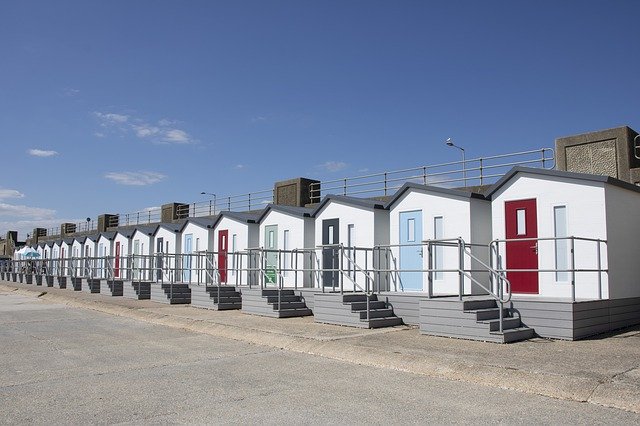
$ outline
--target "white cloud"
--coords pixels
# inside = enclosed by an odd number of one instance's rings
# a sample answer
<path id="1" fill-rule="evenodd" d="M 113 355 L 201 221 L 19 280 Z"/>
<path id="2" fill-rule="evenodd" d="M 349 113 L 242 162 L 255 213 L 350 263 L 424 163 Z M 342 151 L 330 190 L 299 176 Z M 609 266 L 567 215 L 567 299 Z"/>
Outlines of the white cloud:
<path id="1" fill-rule="evenodd" d="M 346 169 L 348 166 L 348 164 L 344 162 L 340 161 L 328 161 L 324 163 L 317 166 L 316 167 L 322 170 L 330 172 L 335 172 Z"/>
<path id="2" fill-rule="evenodd" d="M 26 217 L 36 219 L 46 219 L 51 218 L 55 215 L 56 211 L 51 209 L 43 208 L 33 207 L 22 205 L 15 205 L 4 203 L 0 203 L 0 216 L 18 217 L 22 218 Z"/>
<path id="3" fill-rule="evenodd" d="M 0 200 L 3 200 L 9 198 L 23 198 L 25 195 L 16 190 L 10 189 L 4 189 L 0 188 Z"/>
<path id="4" fill-rule="evenodd" d="M 158 183 L 167 177 L 159 172 L 145 171 L 140 172 L 111 172 L 104 175 L 104 177 L 113 181 L 118 184 L 133 186 L 145 186 Z"/>
<path id="5" fill-rule="evenodd" d="M 252 118 L 251 117 L 251 122 L 254 123 L 266 122 L 267 121 L 267 117 L 259 115 L 260 116 L 256 116 Z"/>
<path id="6" fill-rule="evenodd" d="M 166 129 L 164 133 L 163 141 L 170 143 L 182 144 L 186 144 L 191 142 L 191 138 L 185 131 L 178 129 Z"/>
<path id="7" fill-rule="evenodd" d="M 150 207 L 147 207 L 143 209 L 143 211 L 148 212 L 152 212 L 154 211 L 161 210 L 161 207 L 159 206 L 154 206 Z"/>
<path id="8" fill-rule="evenodd" d="M 132 127 L 136 134 L 139 138 L 145 138 L 156 135 L 161 131 L 158 127 L 147 125 L 149 124 L 141 124 L 139 125 L 132 125 Z"/>
<path id="9" fill-rule="evenodd" d="M 234 168 L 238 170 L 244 169 L 246 166 L 242 164 L 237 164 Z"/>
<path id="10" fill-rule="evenodd" d="M 63 91 L 64 96 L 71 97 L 78 95 L 80 92 L 80 90 L 73 88 L 64 88 Z"/>
<path id="11" fill-rule="evenodd" d="M 128 115 L 115 113 L 105 113 L 96 111 L 92 114 L 99 119 L 100 126 L 104 129 L 118 132 L 121 134 L 133 133 L 136 137 L 158 144 L 188 144 L 196 142 L 185 130 L 175 127 L 176 121 L 170 120 L 166 118 L 161 119 L 155 124 L 151 124 L 146 120 Z M 99 137 L 104 137 L 105 133 L 101 131 L 93 134 Z"/>
<path id="12" fill-rule="evenodd" d="M 107 136 L 104 133 L 100 132 L 95 132 L 94 135 L 95 136 L 99 138 L 103 138 Z"/>
<path id="13" fill-rule="evenodd" d="M 120 124 L 128 122 L 129 118 L 128 115 L 113 113 L 104 113 L 96 111 L 94 114 L 101 122 L 101 126 L 106 127 L 106 126 Z"/>
<path id="14" fill-rule="evenodd" d="M 53 156 L 58 155 L 58 152 L 53 150 L 30 149 L 29 149 L 27 152 L 29 155 L 39 157 L 49 157 Z"/>

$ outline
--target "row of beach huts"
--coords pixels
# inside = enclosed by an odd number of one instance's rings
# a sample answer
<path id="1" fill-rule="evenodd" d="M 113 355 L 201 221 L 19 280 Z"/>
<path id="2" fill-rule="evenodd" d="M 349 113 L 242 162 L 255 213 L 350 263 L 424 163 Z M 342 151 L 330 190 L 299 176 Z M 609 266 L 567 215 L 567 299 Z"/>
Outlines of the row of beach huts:
<path id="1" fill-rule="evenodd" d="M 281 317 L 313 315 L 318 322 L 360 327 L 380 327 L 404 324 L 418 326 L 423 334 L 502 342 L 522 340 L 535 336 L 574 340 L 640 323 L 640 226 L 636 217 L 640 207 L 640 187 L 610 177 L 516 166 L 483 194 L 406 182 L 392 197 L 373 199 L 328 195 L 311 208 L 269 204 L 260 211 L 239 212 L 223 211 L 208 217 L 189 218 L 170 223 L 124 227 L 100 233 L 38 243 L 29 257 L 18 254 L 12 264 L 2 270 L 2 279 L 176 303 L 186 303 L 214 309 L 240 309 L 251 314 Z"/>

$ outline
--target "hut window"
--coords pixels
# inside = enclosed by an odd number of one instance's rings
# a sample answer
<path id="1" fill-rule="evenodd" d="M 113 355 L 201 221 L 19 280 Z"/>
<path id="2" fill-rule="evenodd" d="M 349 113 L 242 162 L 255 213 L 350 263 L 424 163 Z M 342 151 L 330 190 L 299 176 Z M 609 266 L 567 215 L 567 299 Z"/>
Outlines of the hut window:
<path id="1" fill-rule="evenodd" d="M 525 235 L 526 233 L 526 211 L 523 209 L 518 209 L 516 212 L 517 231 L 517 235 Z"/>
<path id="2" fill-rule="evenodd" d="M 290 231 L 288 230 L 284 230 L 283 235 L 283 246 L 284 254 L 283 252 L 284 258 L 284 267 L 283 276 L 287 276 L 287 274 L 289 267 L 289 255 L 287 252 L 289 249 L 289 239 Z"/>
<path id="3" fill-rule="evenodd" d="M 561 282 L 565 282 L 569 280 L 569 272 L 567 270 L 569 266 L 568 261 L 568 240 L 563 238 L 568 237 L 566 210 L 566 206 L 556 206 L 554 209 L 554 236 L 559 239 L 555 240 L 555 259 L 556 281 Z"/>
<path id="4" fill-rule="evenodd" d="M 436 243 L 434 253 L 434 266 L 436 270 L 434 274 L 434 280 L 440 280 L 444 279 L 444 272 L 441 271 L 444 269 L 444 247 L 440 244 Z M 434 217 L 434 239 L 438 240 L 444 238 L 443 227 L 443 217 Z"/>
<path id="5" fill-rule="evenodd" d="M 415 219 L 411 218 L 407 220 L 407 242 L 415 242 Z"/>
<path id="6" fill-rule="evenodd" d="M 231 261 L 232 266 L 231 273 L 233 275 L 235 275 L 236 267 L 236 256 L 235 254 L 236 250 L 236 246 L 237 234 L 232 234 L 232 238 L 231 245 L 232 245 L 231 250 L 232 254 Z"/>

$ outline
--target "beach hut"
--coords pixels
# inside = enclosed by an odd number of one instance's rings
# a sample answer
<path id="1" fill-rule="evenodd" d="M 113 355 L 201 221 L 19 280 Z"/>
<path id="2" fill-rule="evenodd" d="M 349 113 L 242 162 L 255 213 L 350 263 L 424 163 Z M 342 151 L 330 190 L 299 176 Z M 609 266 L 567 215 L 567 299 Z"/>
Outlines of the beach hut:
<path id="1" fill-rule="evenodd" d="M 217 254 L 217 265 L 221 283 L 244 285 L 248 284 L 249 275 L 247 269 L 253 267 L 252 256 L 247 254 L 247 249 L 259 248 L 259 226 L 257 222 L 261 214 L 249 212 L 230 212 L 226 211 L 219 214 L 214 223 L 214 237 L 213 246 Z"/>
<path id="2" fill-rule="evenodd" d="M 518 310 L 524 322 L 542 336 L 574 339 L 640 322 L 640 286 L 636 283 L 640 270 L 637 243 L 640 233 L 635 212 L 640 211 L 640 187 L 610 177 L 561 171 L 515 167 L 498 181 L 491 190 L 493 244 L 500 267 L 506 269 L 513 294 L 513 307 Z"/>
<path id="3" fill-rule="evenodd" d="M 258 218 L 259 228 L 259 246 L 265 249 L 265 259 L 267 271 L 266 278 L 269 283 L 275 283 L 277 279 L 276 273 L 281 277 L 283 285 L 287 287 L 314 287 L 313 274 L 311 270 L 315 256 L 315 221 L 312 215 L 314 209 L 310 208 L 269 204 Z"/>
<path id="4" fill-rule="evenodd" d="M 320 263 L 323 270 L 322 277 L 322 285 L 327 289 L 336 290 L 340 288 L 350 291 L 363 291 L 367 289 L 389 289 L 386 275 L 373 272 L 375 268 L 386 269 L 384 256 L 374 255 L 374 246 L 389 246 L 389 212 L 382 201 L 337 195 L 327 195 L 315 209 L 312 215 L 315 220 L 315 246 L 320 248 Z"/>
<path id="5" fill-rule="evenodd" d="M 113 256 L 114 258 L 113 262 L 114 277 L 122 279 L 128 278 L 128 257 L 130 254 L 131 237 L 135 229 L 136 228 L 122 228 L 117 231 L 113 240 Z"/>
<path id="6" fill-rule="evenodd" d="M 153 235 L 156 246 L 155 255 L 156 253 L 156 260 L 155 262 L 157 281 L 173 281 L 181 279 L 177 272 L 178 263 L 176 258 L 181 254 L 182 246 L 182 236 L 180 232 L 183 222 L 177 223 L 161 223 L 156 226 Z"/>
<path id="7" fill-rule="evenodd" d="M 133 257 L 132 265 L 133 273 L 132 275 L 134 280 L 141 279 L 145 281 L 151 280 L 153 275 L 153 268 L 154 238 L 155 227 L 153 226 L 143 225 L 145 226 L 136 226 L 131 236 L 131 254 Z"/>
<path id="8" fill-rule="evenodd" d="M 489 260 L 488 246 L 491 241 L 491 203 L 483 195 L 471 192 L 412 183 L 405 183 L 387 204 L 390 216 L 390 245 L 389 256 L 391 290 L 401 292 L 424 292 L 433 295 L 456 295 L 460 293 L 460 277 L 458 271 L 461 264 L 466 271 L 477 271 L 481 269 L 476 259 L 488 264 Z M 484 289 L 470 278 L 464 278 L 463 294 L 483 294 L 490 290 L 490 281 L 487 273 L 469 273 L 487 288 Z M 461 252 L 462 241 L 471 255 Z M 431 273 L 421 272 L 429 269 L 436 269 Z"/>

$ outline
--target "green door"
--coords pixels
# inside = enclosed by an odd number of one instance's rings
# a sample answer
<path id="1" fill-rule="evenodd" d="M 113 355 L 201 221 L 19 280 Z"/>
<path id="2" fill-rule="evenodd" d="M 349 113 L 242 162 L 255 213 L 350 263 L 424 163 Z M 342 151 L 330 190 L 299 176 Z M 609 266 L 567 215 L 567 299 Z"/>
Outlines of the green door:
<path id="1" fill-rule="evenodd" d="M 278 266 L 278 255 L 277 251 L 278 247 L 277 240 L 277 225 L 265 226 L 265 244 L 266 254 L 265 277 L 266 283 L 276 283 L 276 273 Z"/>

